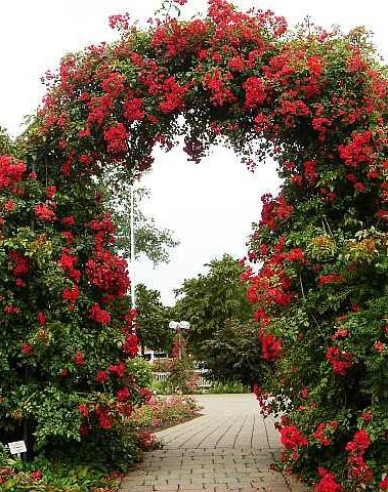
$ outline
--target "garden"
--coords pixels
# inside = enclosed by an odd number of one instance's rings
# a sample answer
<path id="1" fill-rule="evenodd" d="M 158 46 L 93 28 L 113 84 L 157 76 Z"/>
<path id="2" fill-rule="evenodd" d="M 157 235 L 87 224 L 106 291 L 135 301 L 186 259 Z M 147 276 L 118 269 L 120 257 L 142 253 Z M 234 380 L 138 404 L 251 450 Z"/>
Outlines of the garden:
<path id="1" fill-rule="evenodd" d="M 326 31 L 304 23 L 292 31 L 284 18 L 256 8 L 244 13 L 224 0 L 210 0 L 207 15 L 184 22 L 178 15 L 186 0 L 168 0 L 147 29 L 132 25 L 127 15 L 110 17 L 110 25 L 120 33 L 116 42 L 92 46 L 63 58 L 57 72 L 46 74 L 47 95 L 24 133 L 13 141 L 2 132 L 0 142 L 0 279 L 1 339 L 0 442 L 26 441 L 28 461 L 11 458 L 3 445 L 0 450 L 0 489 L 7 491 L 115 491 L 117 476 L 141 458 L 141 449 L 152 444 L 150 429 L 171 423 L 171 416 L 160 418 L 159 408 L 150 409 L 149 369 L 137 355 L 142 325 L 128 295 L 130 281 L 117 234 L 112 198 L 152 167 L 155 147 L 169 151 L 182 137 L 188 159 L 198 164 L 214 144 L 230 145 L 250 170 L 269 157 L 275 158 L 283 183 L 278 196 L 263 195 L 261 217 L 250 236 L 248 256 L 238 263 L 239 281 L 229 292 L 245 289 L 246 299 L 229 298 L 227 323 L 214 340 L 204 336 L 213 324 L 200 321 L 204 296 L 186 295 L 175 308 L 198 322 L 204 331 L 193 331 L 193 347 L 208 347 L 221 378 L 239 370 L 240 381 L 251 380 L 262 412 L 276 417 L 284 449 L 279 466 L 298 474 L 318 492 L 388 491 L 388 217 L 387 72 L 364 29 Z M 232 369 L 223 355 L 235 353 L 233 347 L 249 355 L 241 367 L 236 359 Z M 177 417 L 184 420 L 197 411 L 188 400 Z M 188 281 L 182 288 L 188 294 L 194 282 Z M 206 288 L 207 279 L 199 278 L 199 288 Z"/>

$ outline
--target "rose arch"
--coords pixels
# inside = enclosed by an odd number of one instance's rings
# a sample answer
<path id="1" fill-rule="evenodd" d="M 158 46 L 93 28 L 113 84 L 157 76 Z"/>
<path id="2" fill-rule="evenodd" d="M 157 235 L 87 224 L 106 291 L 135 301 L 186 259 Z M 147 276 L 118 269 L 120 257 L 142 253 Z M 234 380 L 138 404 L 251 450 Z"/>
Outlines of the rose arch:
<path id="1" fill-rule="evenodd" d="M 1 387 L 0 424 L 3 436 L 14 435 L 28 422 L 29 438 L 38 449 L 59 441 L 86 442 L 116 433 L 135 404 L 147 393 L 132 376 L 129 358 L 137 352 L 134 318 L 127 295 L 129 282 L 125 262 L 115 249 L 114 228 L 107 205 L 108 195 L 100 178 L 110 176 L 112 189 L 137 178 L 152 165 L 154 146 L 169 150 L 183 134 L 185 151 L 192 161 L 199 162 L 211 145 L 221 142 L 234 148 L 250 168 L 269 156 L 275 158 L 283 184 L 279 197 L 264 196 L 262 216 L 252 235 L 247 268 L 242 280 L 247 283 L 247 296 L 257 307 L 258 339 L 268 368 L 254 387 L 263 411 L 282 415 L 279 425 L 284 448 L 283 465 L 301 472 L 315 483 L 318 491 L 354 490 L 360 486 L 375 490 L 386 485 L 388 413 L 387 284 L 388 169 L 386 119 L 387 76 L 362 29 L 345 34 L 305 26 L 289 31 L 284 19 L 260 10 L 242 13 L 223 0 L 209 0 L 208 16 L 185 22 L 168 16 L 143 30 L 129 24 L 127 16 L 113 16 L 110 23 L 122 33 L 117 43 L 92 46 L 62 59 L 58 73 L 46 74 L 48 90 L 41 108 L 31 121 L 28 130 L 0 156 L 1 224 Z"/>

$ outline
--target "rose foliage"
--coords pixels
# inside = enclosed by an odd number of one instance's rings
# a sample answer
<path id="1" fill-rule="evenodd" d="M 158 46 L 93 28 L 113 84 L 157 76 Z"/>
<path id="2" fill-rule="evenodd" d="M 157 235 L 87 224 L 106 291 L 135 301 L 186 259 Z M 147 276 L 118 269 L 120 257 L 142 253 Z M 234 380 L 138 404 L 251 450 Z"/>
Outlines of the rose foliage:
<path id="1" fill-rule="evenodd" d="M 37 445 L 44 446 L 48 439 L 83 439 L 100 432 L 111 432 L 129 412 L 136 393 L 136 383 L 126 369 L 125 358 L 133 353 L 132 317 L 125 298 L 128 285 L 125 263 L 115 254 L 114 229 L 98 179 L 112 169 L 121 169 L 123 180 L 132 180 L 152 165 L 154 146 L 169 150 L 184 134 L 184 149 L 191 160 L 198 163 L 212 144 L 224 141 L 242 155 L 249 168 L 270 155 L 276 159 L 284 183 L 278 197 L 264 196 L 262 217 L 252 237 L 250 260 L 259 262 L 259 272 L 247 269 L 243 279 L 248 283 L 248 298 L 255 306 L 263 359 L 268 362 L 268 377 L 258 383 L 257 392 L 264 409 L 270 412 L 287 411 L 281 425 L 285 466 L 301 471 L 315 482 L 316 491 L 386 490 L 388 407 L 387 289 L 388 163 L 386 118 L 387 76 L 362 28 L 345 34 L 304 27 L 290 31 L 284 19 L 264 11 L 239 12 L 224 0 L 210 0 L 207 17 L 184 22 L 167 16 L 144 30 L 130 26 L 127 17 L 114 16 L 110 22 L 122 31 L 117 43 L 93 46 L 64 58 L 57 73 L 47 75 L 48 92 L 43 105 L 17 145 L 14 156 L 3 155 L 0 160 L 1 215 L 1 338 L 2 402 L 0 407 L 1 429 L 15 433 L 26 419 L 33 426 Z"/>

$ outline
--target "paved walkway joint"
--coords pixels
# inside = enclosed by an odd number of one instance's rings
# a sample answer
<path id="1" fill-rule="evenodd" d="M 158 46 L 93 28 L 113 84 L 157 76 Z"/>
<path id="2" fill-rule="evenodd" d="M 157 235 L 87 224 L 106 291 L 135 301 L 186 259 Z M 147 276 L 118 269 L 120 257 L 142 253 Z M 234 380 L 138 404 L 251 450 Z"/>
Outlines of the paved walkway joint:
<path id="1" fill-rule="evenodd" d="M 251 395 L 201 395 L 196 397 L 203 410 L 204 415 L 191 421 L 157 433 L 157 437 L 163 444 L 163 448 L 146 454 L 143 462 L 123 480 L 121 492 L 149 492 L 153 491 L 180 492 L 223 492 L 231 491 L 246 492 L 250 491 L 263 492 L 304 492 L 308 490 L 294 478 L 272 470 L 270 466 L 279 454 L 280 444 L 278 432 L 274 429 L 274 421 L 270 418 L 264 420 L 260 415 L 256 399 Z"/>

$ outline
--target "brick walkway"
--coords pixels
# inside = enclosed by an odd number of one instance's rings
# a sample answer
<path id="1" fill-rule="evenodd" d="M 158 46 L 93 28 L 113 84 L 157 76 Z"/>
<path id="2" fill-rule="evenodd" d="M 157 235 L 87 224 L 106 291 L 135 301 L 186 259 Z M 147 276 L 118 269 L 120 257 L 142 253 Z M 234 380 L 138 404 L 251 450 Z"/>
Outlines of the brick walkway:
<path id="1" fill-rule="evenodd" d="M 257 402 L 252 395 L 204 395 L 195 397 L 203 408 L 204 415 L 189 422 L 160 432 L 156 434 L 163 444 L 163 449 L 147 453 L 143 462 L 123 480 L 121 491 L 126 492 L 176 491 L 189 492 L 255 491 L 260 492 L 303 492 L 308 490 L 293 478 L 271 470 L 270 465 L 278 453 L 280 447 L 278 434 L 273 425 L 273 419 L 264 419 L 259 415 Z"/>

